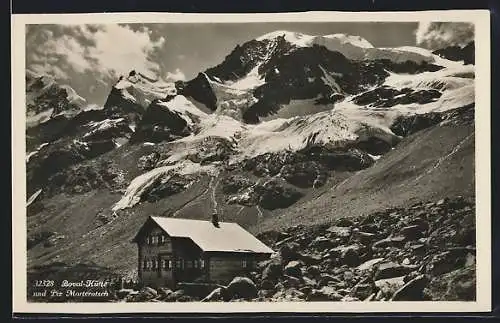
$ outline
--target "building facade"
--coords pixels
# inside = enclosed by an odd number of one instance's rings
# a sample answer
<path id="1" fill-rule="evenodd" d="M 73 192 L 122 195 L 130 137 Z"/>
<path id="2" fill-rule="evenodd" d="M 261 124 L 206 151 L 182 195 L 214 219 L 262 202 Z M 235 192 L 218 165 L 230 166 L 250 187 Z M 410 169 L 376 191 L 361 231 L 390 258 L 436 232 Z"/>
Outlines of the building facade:
<path id="1" fill-rule="evenodd" d="M 141 283 L 147 286 L 163 286 L 172 287 L 181 282 L 209 282 L 226 283 L 236 276 L 246 274 L 254 269 L 257 262 L 267 259 L 274 252 L 248 232 L 235 223 L 228 223 L 222 222 L 215 225 L 208 221 L 154 217 L 149 217 L 137 234 L 134 240 L 138 248 L 138 276 Z"/>

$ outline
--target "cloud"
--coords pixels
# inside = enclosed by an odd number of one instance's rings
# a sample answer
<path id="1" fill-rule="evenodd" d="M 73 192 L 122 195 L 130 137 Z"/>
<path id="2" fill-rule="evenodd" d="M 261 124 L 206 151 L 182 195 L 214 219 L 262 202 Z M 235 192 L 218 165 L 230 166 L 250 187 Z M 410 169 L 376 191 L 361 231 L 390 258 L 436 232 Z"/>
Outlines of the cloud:
<path id="1" fill-rule="evenodd" d="M 421 46 L 423 46 L 433 50 L 455 45 L 463 46 L 474 40 L 474 26 L 472 23 L 462 22 L 435 22 L 421 21 L 415 33 L 416 39 L 416 43 Z"/>
<path id="2" fill-rule="evenodd" d="M 180 80 L 185 81 L 186 79 L 186 77 L 184 73 L 178 68 L 173 72 L 167 72 L 166 75 L 166 79 L 175 81 Z"/>
<path id="3" fill-rule="evenodd" d="M 165 47 L 165 38 L 160 35 L 152 35 L 151 30 L 147 28 L 133 30 L 129 25 L 113 24 L 107 25 L 28 25 L 26 35 L 26 68 L 41 74 L 47 74 L 52 76 L 57 80 L 62 80 L 70 85 L 82 96 L 96 102 L 102 103 L 109 92 L 109 87 L 121 74 L 127 74 L 132 70 L 140 71 L 149 75 L 161 75 L 160 68 L 158 63 L 161 50 Z"/>
<path id="4" fill-rule="evenodd" d="M 161 37 L 153 41 L 150 37 L 150 31 L 146 29 L 141 31 L 134 31 L 127 26 L 114 24 L 110 25 L 79 25 L 71 26 L 59 25 L 37 26 L 27 38 L 27 47 L 28 67 L 46 71 L 46 73 L 61 77 L 63 76 L 58 70 L 64 66 L 78 73 L 91 72 L 101 74 L 105 77 L 114 78 L 133 69 L 146 72 L 150 71 L 158 73 L 160 67 L 150 59 L 157 48 L 163 46 L 165 39 Z"/>

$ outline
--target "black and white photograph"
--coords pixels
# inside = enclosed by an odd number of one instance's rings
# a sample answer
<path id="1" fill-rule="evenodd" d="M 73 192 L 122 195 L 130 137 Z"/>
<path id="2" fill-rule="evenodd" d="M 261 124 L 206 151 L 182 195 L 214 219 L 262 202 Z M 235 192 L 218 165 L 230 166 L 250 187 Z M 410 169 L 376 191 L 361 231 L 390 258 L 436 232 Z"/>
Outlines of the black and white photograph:
<path id="1" fill-rule="evenodd" d="M 295 304 L 341 306 L 386 304 L 390 310 L 413 310 L 410 302 L 425 304 L 454 303 L 456 311 L 480 300 L 479 278 L 489 265 L 489 245 L 479 251 L 482 223 L 489 223 L 489 175 L 479 178 L 478 168 L 489 168 L 489 152 L 477 147 L 489 139 L 489 94 L 478 96 L 478 90 L 489 90 L 489 83 L 479 86 L 478 64 L 489 60 L 489 54 L 479 50 L 478 15 L 464 11 L 459 19 L 438 12 L 419 19 L 401 11 L 398 19 L 334 19 L 246 20 L 209 18 L 196 22 L 179 18 L 130 20 L 67 19 L 24 23 L 17 36 L 19 52 L 16 78 L 21 78 L 13 108 L 14 127 L 24 158 L 14 163 L 21 169 L 18 190 L 21 202 L 15 206 L 13 238 L 23 267 L 13 269 L 25 281 L 17 291 L 31 305 L 60 303 L 61 308 L 76 303 L 120 304 L 129 311 L 141 303 L 165 309 L 187 305 L 221 309 L 242 304 L 259 309 L 259 303 L 297 311 Z M 479 215 L 479 198 L 485 198 Z"/>

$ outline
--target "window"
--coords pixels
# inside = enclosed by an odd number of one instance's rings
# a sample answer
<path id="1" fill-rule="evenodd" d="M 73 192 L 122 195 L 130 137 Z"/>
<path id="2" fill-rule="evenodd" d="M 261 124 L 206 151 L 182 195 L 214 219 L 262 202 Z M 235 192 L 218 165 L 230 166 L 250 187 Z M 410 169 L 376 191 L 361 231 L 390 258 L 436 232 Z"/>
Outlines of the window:
<path id="1" fill-rule="evenodd" d="M 168 260 L 168 268 L 172 268 L 173 267 L 173 263 L 172 260 Z"/>
<path id="2" fill-rule="evenodd" d="M 165 235 L 161 235 L 161 243 L 162 245 L 166 243 L 166 239 L 167 240 Z"/>
<path id="3" fill-rule="evenodd" d="M 194 268 L 198 268 L 199 266 L 199 260 L 194 260 L 193 262 Z"/>
<path id="4" fill-rule="evenodd" d="M 182 260 L 183 259 L 178 259 L 176 262 L 176 266 L 179 270 L 180 269 L 182 265 L 181 266 Z"/>
<path id="5" fill-rule="evenodd" d="M 200 268 L 204 268 L 205 266 L 205 260 L 201 259 L 200 260 Z"/>
<path id="6" fill-rule="evenodd" d="M 242 269 L 243 268 L 247 268 L 247 266 L 248 264 L 246 259 L 245 259 L 241 260 Z"/>
<path id="7" fill-rule="evenodd" d="M 162 269 L 166 269 L 167 267 L 166 268 L 167 263 L 165 259 L 161 259 L 161 267 Z"/>
<path id="8" fill-rule="evenodd" d="M 186 263 L 186 267 L 188 268 L 192 268 L 193 264 L 191 260 L 187 260 Z"/>

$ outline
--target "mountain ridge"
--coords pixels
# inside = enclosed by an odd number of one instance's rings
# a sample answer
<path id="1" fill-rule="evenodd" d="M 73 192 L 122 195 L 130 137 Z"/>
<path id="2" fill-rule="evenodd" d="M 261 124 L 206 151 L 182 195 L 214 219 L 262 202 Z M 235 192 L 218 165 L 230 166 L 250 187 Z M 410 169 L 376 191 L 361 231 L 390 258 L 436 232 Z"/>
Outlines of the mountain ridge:
<path id="1" fill-rule="evenodd" d="M 223 221 L 236 221 L 254 233 L 275 230 L 301 223 L 309 225 L 332 221 L 341 216 L 357 218 L 388 208 L 422 200 L 433 200 L 458 195 L 474 197 L 474 66 L 462 60 L 450 60 L 428 51 L 409 48 L 390 50 L 371 47 L 361 39 L 336 35 L 315 39 L 292 34 L 297 40 L 290 42 L 280 32 L 236 46 L 220 64 L 201 72 L 190 81 L 165 82 L 134 71 L 116 81 L 102 109 L 86 109 L 78 105 L 78 112 L 52 116 L 26 130 L 30 143 L 27 160 L 29 267 L 48 264 L 56 260 L 72 264 L 88 261 L 96 262 L 128 276 L 134 277 L 135 253 L 129 239 L 148 215 L 209 219 L 209 213 L 216 212 Z M 328 49 L 339 43 L 363 53 L 375 53 L 356 59 Z M 58 93 L 41 98 L 65 111 L 74 110 L 69 99 L 61 99 Z M 409 60 L 400 61 L 403 53 L 409 53 Z M 317 45 L 318 39 L 329 41 L 326 45 Z"/>

